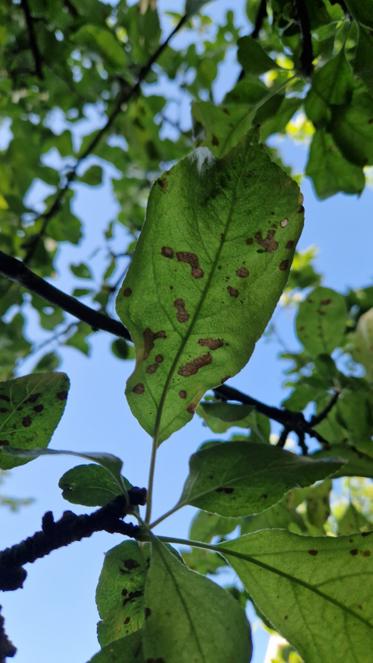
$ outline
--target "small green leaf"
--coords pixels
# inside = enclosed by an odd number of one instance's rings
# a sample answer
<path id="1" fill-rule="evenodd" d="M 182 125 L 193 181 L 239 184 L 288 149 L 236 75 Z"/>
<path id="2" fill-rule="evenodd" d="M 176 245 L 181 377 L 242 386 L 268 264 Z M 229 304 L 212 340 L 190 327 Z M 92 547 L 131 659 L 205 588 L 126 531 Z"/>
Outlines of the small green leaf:
<path id="1" fill-rule="evenodd" d="M 63 497 L 70 502 L 87 506 L 102 506 L 106 504 L 122 493 L 117 483 L 107 469 L 99 465 L 92 464 L 90 465 L 79 465 L 67 471 L 59 480 L 59 487 L 61 488 Z M 122 478 L 127 490 L 132 486 L 123 476 Z"/>
<path id="2" fill-rule="evenodd" d="M 363 365 L 366 371 L 368 379 L 373 379 L 373 308 L 370 309 L 360 316 L 355 333 L 353 337 L 353 346 L 352 353 L 353 357 Z"/>
<path id="3" fill-rule="evenodd" d="M 318 287 L 312 291 L 304 301 L 300 304 L 296 321 L 296 329 L 298 337 L 306 349 L 312 356 L 316 356 L 320 354 L 330 354 L 342 341 L 346 326 L 347 320 L 347 311 L 344 297 L 336 291 L 328 288 Z"/>
<path id="4" fill-rule="evenodd" d="M 333 458 L 337 457 L 343 460 L 345 462 L 333 477 L 336 478 L 346 476 L 357 476 L 373 478 L 373 459 L 357 450 L 354 449 L 346 444 L 342 445 L 335 444 L 331 450 L 324 450 L 317 452 L 312 455 L 313 459 Z"/>
<path id="5" fill-rule="evenodd" d="M 363 166 L 373 164 L 373 98 L 369 93 L 357 91 L 353 96 L 352 101 L 344 106 L 333 108 L 333 116 L 330 125 L 330 129 L 337 144 L 345 157 L 353 163 L 359 166 Z"/>
<path id="6" fill-rule="evenodd" d="M 144 549 L 135 541 L 126 541 L 111 549 L 106 555 L 96 591 L 96 602 L 101 620 L 98 624 L 98 639 L 102 647 L 112 642 L 141 629 L 144 621 L 144 587 L 147 567 L 149 560 L 147 553 L 148 548 Z"/>
<path id="7" fill-rule="evenodd" d="M 190 461 L 190 471 L 179 502 L 180 507 L 189 504 L 205 510 L 225 516 L 242 516 L 260 512 L 279 501 L 288 490 L 297 486 L 306 486 L 332 475 L 341 467 L 341 462 L 322 463 L 316 462 L 309 458 L 300 457 L 276 447 L 268 445 L 235 441 L 230 443 L 217 443 L 192 455 Z"/>
<path id="8" fill-rule="evenodd" d="M 233 541 L 227 541 L 219 547 L 241 579 L 255 604 L 270 624 L 294 646 L 307 663 L 330 663 L 331 646 L 337 657 L 342 655 L 344 663 L 353 663 L 370 660 L 373 630 L 373 599 L 371 577 L 373 573 L 373 557 L 371 553 L 373 533 L 339 538 L 298 536 L 282 530 L 265 530 L 246 535 Z"/>
<path id="9" fill-rule="evenodd" d="M 344 157 L 335 143 L 331 134 L 321 129 L 314 133 L 310 149 L 308 162 L 306 168 L 306 174 L 311 177 L 317 194 L 320 199 L 324 199 L 339 192 L 343 192 L 351 194 L 359 194 L 363 191 L 365 184 L 365 177 L 362 168 L 353 164 Z"/>
<path id="10" fill-rule="evenodd" d="M 216 433 L 224 433 L 231 427 L 235 426 L 236 427 L 249 428 L 250 422 L 250 414 L 253 409 L 250 405 L 232 404 L 221 402 L 207 402 L 200 403 L 200 405 L 197 409 L 197 413 L 201 416 L 212 431 Z"/>
<path id="11" fill-rule="evenodd" d="M 48 445 L 55 429 L 63 414 L 69 388 L 69 379 L 65 373 L 37 373 L 0 383 L 0 467 L 5 470 L 24 463 L 31 459 L 26 457 L 22 459 L 11 452 L 9 448 L 13 447 L 24 450 L 30 450 Z"/>
<path id="12" fill-rule="evenodd" d="M 216 536 L 225 536 L 234 530 L 240 523 L 242 519 L 224 517 L 203 511 L 199 511 L 193 519 L 191 525 L 189 533 L 189 538 L 195 540 L 209 542 Z"/>
<path id="13" fill-rule="evenodd" d="M 190 17 L 199 12 L 200 9 L 209 2 L 213 1 L 211 0 L 186 0 L 184 13 L 189 17 Z"/>
<path id="14" fill-rule="evenodd" d="M 130 331 L 136 347 L 137 365 L 127 384 L 126 394 L 133 413 L 147 432 L 161 442 L 191 419 L 200 399 L 206 390 L 238 372 L 247 362 L 273 311 L 287 278 L 293 254 L 303 224 L 303 210 L 298 187 L 280 168 L 271 162 L 264 148 L 251 143 L 249 138 L 220 160 L 214 160 L 206 149 L 199 150 L 181 161 L 154 184 L 149 198 L 146 221 L 127 275 L 117 299 L 118 313 Z"/>
<path id="15" fill-rule="evenodd" d="M 329 105 L 340 105 L 348 102 L 353 86 L 353 79 L 351 69 L 345 57 L 343 48 L 338 55 L 331 59 L 319 69 L 315 71 L 312 80 L 312 89 L 315 94 L 322 99 L 323 102 Z"/>
<path id="16" fill-rule="evenodd" d="M 106 646 L 99 652 L 90 659 L 89 663 L 145 663 L 142 652 L 142 642 L 141 631 L 136 631 L 130 635 L 112 642 Z"/>
<path id="17" fill-rule="evenodd" d="M 92 273 L 89 266 L 85 263 L 79 263 L 75 264 L 71 264 L 70 267 L 71 272 L 77 277 L 83 279 L 92 279 Z"/>
<path id="18" fill-rule="evenodd" d="M 113 68 L 121 70 L 125 69 L 127 59 L 124 47 L 120 43 L 108 28 L 92 24 L 86 24 L 73 34 L 72 39 L 77 46 L 83 46 L 95 53 L 99 52 L 104 59 L 106 65 L 108 64 Z"/>
<path id="19" fill-rule="evenodd" d="M 368 27 L 373 29 L 373 6 L 371 0 L 346 0 L 346 4 L 351 14 L 357 22 Z"/>
<path id="20" fill-rule="evenodd" d="M 144 626 L 143 647 L 145 659 L 151 661 L 167 661 L 167 663 L 190 663 L 194 661 L 200 663 L 226 663 L 230 661 L 237 663 L 249 663 L 251 656 L 250 630 L 245 614 L 239 603 L 220 587 L 208 579 L 190 570 L 167 548 L 154 538 L 151 562 L 145 585 L 145 605 L 146 617 Z"/>
<path id="21" fill-rule="evenodd" d="M 249 36 L 247 36 L 239 39 L 237 43 L 238 47 L 238 55 L 237 53 L 238 60 L 243 68 L 250 74 L 261 74 L 271 69 L 277 69 L 278 65 L 267 54 L 257 40 L 256 40 Z"/>
<path id="22" fill-rule="evenodd" d="M 372 529 L 373 523 L 368 520 L 363 513 L 357 510 L 354 504 L 350 503 L 345 510 L 341 518 L 338 519 L 338 535 L 348 535 L 353 534 L 359 532 L 366 532 Z"/>
<path id="23" fill-rule="evenodd" d="M 365 83 L 372 93 L 373 91 L 373 69 L 372 65 L 373 55 L 373 32 L 364 28 L 365 27 L 360 26 L 359 33 L 358 42 L 353 63 L 354 69 Z"/>
<path id="24" fill-rule="evenodd" d="M 92 165 L 79 177 L 79 181 L 92 186 L 97 186 L 102 184 L 103 175 L 103 171 L 101 166 L 96 165 Z"/>

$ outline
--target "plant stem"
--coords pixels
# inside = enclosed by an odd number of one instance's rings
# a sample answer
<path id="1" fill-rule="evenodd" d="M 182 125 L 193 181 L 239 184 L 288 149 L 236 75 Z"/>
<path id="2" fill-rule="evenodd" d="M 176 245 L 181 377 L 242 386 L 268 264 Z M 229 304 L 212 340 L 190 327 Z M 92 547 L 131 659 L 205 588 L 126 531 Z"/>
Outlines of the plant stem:
<path id="1" fill-rule="evenodd" d="M 157 448 L 158 446 L 157 437 L 156 435 L 153 437 L 149 473 L 147 491 L 147 502 L 145 520 L 146 525 L 149 525 L 151 517 L 152 503 L 152 496 L 153 492 L 154 478 L 156 459 Z"/>
<path id="2" fill-rule="evenodd" d="M 161 516 L 155 520 L 149 525 L 150 529 L 152 529 L 160 523 L 176 512 L 181 508 L 185 505 L 184 504 L 178 503 L 176 505 L 167 511 Z"/>

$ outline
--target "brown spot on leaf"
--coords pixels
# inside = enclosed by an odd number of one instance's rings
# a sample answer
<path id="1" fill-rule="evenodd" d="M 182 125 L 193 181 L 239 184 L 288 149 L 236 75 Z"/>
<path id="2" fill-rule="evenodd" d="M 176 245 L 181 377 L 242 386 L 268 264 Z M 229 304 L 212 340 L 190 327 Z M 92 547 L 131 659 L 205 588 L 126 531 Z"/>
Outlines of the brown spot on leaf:
<path id="1" fill-rule="evenodd" d="M 186 409 L 188 413 L 193 414 L 194 414 L 197 406 L 193 403 L 192 403 L 188 405 Z"/>
<path id="2" fill-rule="evenodd" d="M 145 619 L 149 618 L 151 616 L 152 612 L 150 608 L 149 607 L 145 607 L 144 609 L 144 613 Z"/>
<path id="3" fill-rule="evenodd" d="M 34 406 L 33 409 L 36 413 L 39 413 L 43 411 L 44 409 L 44 405 L 40 404 L 38 404 Z"/>
<path id="4" fill-rule="evenodd" d="M 331 298 L 328 298 L 320 301 L 320 305 L 328 305 L 332 302 Z"/>
<path id="5" fill-rule="evenodd" d="M 5 413 L 9 412 L 9 409 L 8 408 L 0 407 L 0 413 Z"/>
<path id="6" fill-rule="evenodd" d="M 157 180 L 157 182 L 162 191 L 164 192 L 167 190 L 168 186 L 168 181 L 166 176 L 163 176 Z"/>
<path id="7" fill-rule="evenodd" d="M 364 550 L 363 552 L 362 550 L 362 555 L 365 557 L 369 557 L 371 555 L 371 551 L 369 550 Z"/>
<path id="8" fill-rule="evenodd" d="M 29 427 L 31 425 L 32 421 L 31 417 L 27 415 L 28 416 L 23 417 L 22 421 L 22 425 L 25 427 Z"/>
<path id="9" fill-rule="evenodd" d="M 239 291 L 235 288 L 229 285 L 228 287 L 227 285 L 227 290 L 230 296 L 236 298 L 238 297 L 239 293 Z"/>
<path id="10" fill-rule="evenodd" d="M 151 374 L 155 373 L 159 366 L 157 363 L 153 363 L 155 364 L 151 364 L 146 368 L 146 372 L 149 374 Z"/>
<path id="11" fill-rule="evenodd" d="M 246 244 L 248 245 L 252 245 L 254 241 L 253 238 L 249 237 L 251 238 L 247 238 L 246 240 Z"/>
<path id="12" fill-rule="evenodd" d="M 10 444 L 11 443 L 7 440 L 0 440 L 0 446 L 6 446 Z"/>
<path id="13" fill-rule="evenodd" d="M 127 287 L 125 288 L 124 288 L 123 292 L 123 296 L 126 297 L 130 297 L 132 293 L 132 289 L 128 287 Z"/>
<path id="14" fill-rule="evenodd" d="M 212 363 L 212 357 L 210 353 L 208 353 L 199 356 L 187 363 L 183 366 L 178 369 L 178 374 L 185 377 L 188 377 L 197 373 L 199 369 L 211 363 Z"/>
<path id="15" fill-rule="evenodd" d="M 318 554 L 318 550 L 314 549 L 309 549 L 308 552 L 311 556 L 316 556 Z"/>
<path id="16" fill-rule="evenodd" d="M 212 135 L 212 137 L 211 141 L 214 146 L 218 146 L 220 142 L 218 138 L 216 137 L 218 136 Z"/>
<path id="17" fill-rule="evenodd" d="M 272 252 L 276 251 L 278 247 L 278 243 L 275 239 L 275 230 L 271 229 L 267 233 L 266 237 L 262 237 L 262 233 L 258 231 L 255 235 L 255 239 L 258 244 L 267 252 Z"/>
<path id="18" fill-rule="evenodd" d="M 137 591 L 129 592 L 128 595 L 124 599 L 122 603 L 123 607 L 128 603 L 132 602 L 137 598 L 141 597 L 143 595 L 143 591 L 139 590 L 135 590 Z"/>
<path id="19" fill-rule="evenodd" d="M 281 228 L 285 228 L 288 225 L 289 221 L 287 218 L 284 218 L 284 219 L 280 221 L 280 226 Z"/>
<path id="20" fill-rule="evenodd" d="M 262 494 L 261 497 L 263 499 L 267 499 L 268 497 L 268 495 L 266 494 Z"/>
<path id="21" fill-rule="evenodd" d="M 198 344 L 202 346 L 205 346 L 214 351 L 215 350 L 223 346 L 224 346 L 224 340 L 222 339 L 205 338 L 202 338 L 198 339 Z"/>
<path id="22" fill-rule="evenodd" d="M 161 249 L 161 254 L 165 257 L 169 258 L 173 258 L 174 256 L 174 252 L 172 248 L 171 247 L 163 246 Z"/>
<path id="23" fill-rule="evenodd" d="M 145 390 L 144 385 L 143 383 L 138 383 L 133 387 L 132 391 L 137 394 L 143 394 Z"/>
<path id="24" fill-rule="evenodd" d="M 33 394 L 27 398 L 26 403 L 32 403 L 36 402 L 39 398 L 41 394 L 39 393 L 35 393 Z"/>
<path id="25" fill-rule="evenodd" d="M 126 625 L 130 622 L 131 619 L 129 615 L 128 617 L 125 618 L 123 623 Z"/>
<path id="26" fill-rule="evenodd" d="M 294 245 L 294 240 L 289 240 L 286 244 L 286 249 L 292 249 Z"/>
<path id="27" fill-rule="evenodd" d="M 164 359 L 163 355 L 159 354 L 157 355 L 156 355 L 155 359 L 156 363 L 160 364 L 161 363 L 162 363 Z"/>
<path id="28" fill-rule="evenodd" d="M 177 320 L 181 323 L 186 323 L 189 318 L 189 314 L 186 310 L 185 306 L 185 302 L 183 299 L 179 298 L 174 301 L 174 305 L 176 309 L 176 314 Z"/>
<path id="29" fill-rule="evenodd" d="M 227 486 L 220 486 L 222 487 L 218 487 L 215 492 L 221 492 L 225 494 L 230 494 L 234 492 L 234 488 Z"/>
<path id="30" fill-rule="evenodd" d="M 187 392 L 184 390 L 180 390 L 179 392 L 179 396 L 181 399 L 185 399 L 187 396 Z"/>
<path id="31" fill-rule="evenodd" d="M 350 553 L 352 556 L 356 556 L 358 554 L 358 550 L 355 548 L 356 549 L 352 549 L 351 548 Z"/>
<path id="32" fill-rule="evenodd" d="M 289 260 L 284 260 L 280 263 L 279 267 L 280 271 L 286 271 L 288 269 L 290 262 Z"/>
<path id="33" fill-rule="evenodd" d="M 236 272 L 237 276 L 241 278 L 245 278 L 249 276 L 249 271 L 246 267 L 242 266 L 236 270 Z"/>
<path id="34" fill-rule="evenodd" d="M 6 395 L 4 395 L 0 394 L 0 400 L 7 401 L 5 402 L 10 402 L 10 398 Z"/>
<path id="35" fill-rule="evenodd" d="M 176 255 L 178 262 L 184 262 L 190 265 L 192 277 L 199 278 L 203 277 L 204 273 L 200 266 L 198 257 L 195 253 L 187 252 L 177 252 Z"/>
<path id="36" fill-rule="evenodd" d="M 67 399 L 67 395 L 68 395 L 66 390 L 65 390 L 58 392 L 57 395 L 58 400 L 62 400 L 63 401 Z"/>
<path id="37" fill-rule="evenodd" d="M 158 339 L 162 339 L 166 338 L 166 334 L 164 330 L 161 330 L 157 332 L 153 332 L 150 328 L 146 328 L 143 333 L 144 345 L 144 354 L 143 356 L 144 360 L 147 359 L 150 353 L 154 347 L 154 342 Z"/>

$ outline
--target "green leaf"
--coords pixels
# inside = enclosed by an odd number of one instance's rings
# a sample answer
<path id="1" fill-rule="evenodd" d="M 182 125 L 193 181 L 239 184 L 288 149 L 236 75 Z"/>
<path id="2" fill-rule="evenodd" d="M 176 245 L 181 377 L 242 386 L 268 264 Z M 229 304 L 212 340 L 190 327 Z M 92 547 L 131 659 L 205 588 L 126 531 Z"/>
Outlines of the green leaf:
<path id="1" fill-rule="evenodd" d="M 357 166 L 346 160 L 335 143 L 331 134 L 321 129 L 314 133 L 310 149 L 308 162 L 306 168 L 306 174 L 311 177 L 317 194 L 319 198 L 324 199 L 339 192 L 343 192 L 351 194 L 359 194 L 363 191 L 365 184 L 365 178 L 364 173 L 361 167 Z"/>
<path id="2" fill-rule="evenodd" d="M 92 279 L 92 273 L 90 267 L 85 263 L 79 263 L 75 264 L 71 264 L 70 267 L 71 272 L 77 277 L 83 279 Z"/>
<path id="3" fill-rule="evenodd" d="M 330 125 L 330 129 L 337 144 L 345 157 L 358 166 L 362 166 L 373 164 L 373 97 L 365 92 L 356 92 L 353 96 L 352 101 L 344 106 L 334 108 L 332 119 Z"/>
<path id="4" fill-rule="evenodd" d="M 331 450 L 324 450 L 317 452 L 312 455 L 313 459 L 332 458 L 338 457 L 343 460 L 345 464 L 338 470 L 334 476 L 334 478 L 345 476 L 354 476 L 369 477 L 373 478 L 373 459 L 357 450 L 347 445 L 339 445 L 335 444 Z"/>
<path id="5" fill-rule="evenodd" d="M 304 301 L 300 304 L 296 320 L 296 330 L 299 339 L 310 355 L 315 356 L 321 354 L 330 354 L 341 342 L 343 338 L 347 321 L 347 311 L 344 297 L 336 291 L 328 288 L 318 287 L 313 290 Z"/>
<path id="6" fill-rule="evenodd" d="M 353 81 L 351 69 L 345 57 L 343 48 L 338 55 L 331 59 L 319 69 L 315 71 L 312 80 L 312 90 L 323 102 L 329 105 L 340 105 L 348 102 L 353 86 Z"/>
<path id="7" fill-rule="evenodd" d="M 211 0 L 186 0 L 185 5 L 184 13 L 190 17 L 199 12 L 200 9 L 209 2 L 211 2 Z"/>
<path id="8" fill-rule="evenodd" d="M 257 40 L 256 40 L 249 36 L 247 36 L 239 39 L 237 43 L 238 49 L 237 57 L 239 62 L 244 69 L 251 74 L 261 74 L 271 69 L 277 69 L 278 65 L 267 54 Z"/>
<path id="9" fill-rule="evenodd" d="M 253 409 L 252 406 L 239 404 L 232 404 L 221 402 L 209 402 L 208 401 L 200 404 L 196 412 L 201 416 L 212 431 L 216 433 L 223 433 L 233 426 L 245 428 L 249 428 L 250 424 L 250 415 Z"/>
<path id="10" fill-rule="evenodd" d="M 373 308 L 370 309 L 360 316 L 355 333 L 353 337 L 353 347 L 352 351 L 353 357 L 363 365 L 366 371 L 368 379 L 373 379 Z"/>
<path id="11" fill-rule="evenodd" d="M 239 603 L 220 587 L 206 578 L 188 569 L 171 551 L 154 538 L 151 562 L 145 585 L 145 608 L 147 616 L 144 627 L 143 648 L 145 659 L 155 661 L 167 661 L 167 663 L 211 663 L 226 663 L 230 661 L 237 663 L 249 663 L 251 656 L 251 644 L 249 624 Z"/>
<path id="12" fill-rule="evenodd" d="M 39 448 L 29 449 L 25 450 L 21 448 L 10 448 L 3 454 L 15 456 L 15 458 L 32 460 L 41 456 L 66 455 L 83 458 L 94 462 L 102 466 L 115 480 L 120 490 L 120 493 L 126 494 L 127 490 L 125 480 L 121 473 L 123 463 L 121 459 L 112 454 L 104 452 L 76 452 L 68 450 L 45 449 Z"/>
<path id="13" fill-rule="evenodd" d="M 338 519 L 338 535 L 348 535 L 363 531 L 366 532 L 372 529 L 372 523 L 366 518 L 364 514 L 357 510 L 353 503 L 349 503 L 341 518 Z"/>
<path id="14" fill-rule="evenodd" d="M 20 465 L 32 459 L 20 458 L 7 449 L 13 447 L 24 450 L 30 450 L 48 445 L 55 429 L 63 414 L 69 388 L 69 379 L 65 373 L 37 373 L 0 383 L 0 468 L 7 469 Z"/>
<path id="15" fill-rule="evenodd" d="M 373 28 L 373 8 L 371 0 L 346 0 L 346 4 L 350 12 L 357 22 L 368 27 Z"/>
<path id="16" fill-rule="evenodd" d="M 189 538 L 194 540 L 210 542 L 215 536 L 225 536 L 234 530 L 240 523 L 241 519 L 223 517 L 215 514 L 203 511 L 199 511 L 193 519 L 191 525 L 189 533 Z"/>
<path id="17" fill-rule="evenodd" d="M 236 442 L 229 443 L 219 443 L 193 454 L 190 459 L 190 471 L 178 503 L 180 507 L 189 504 L 205 510 L 225 516 L 242 516 L 259 512 L 278 502 L 287 491 L 297 486 L 306 486 L 332 475 L 342 466 L 338 460 L 330 463 L 318 463 L 309 458 L 300 457 L 276 447 L 259 443 Z"/>
<path id="18" fill-rule="evenodd" d="M 96 165 L 92 165 L 79 177 L 79 181 L 92 186 L 97 186 L 102 184 L 103 175 L 103 171 L 101 166 Z"/>
<path id="19" fill-rule="evenodd" d="M 298 186 L 270 160 L 264 148 L 251 144 L 248 139 L 220 160 L 215 160 L 203 149 L 182 160 L 155 183 L 150 194 L 146 221 L 126 278 L 117 299 L 118 312 L 135 342 L 137 361 L 135 370 L 127 384 L 126 394 L 132 411 L 146 431 L 160 443 L 189 420 L 205 391 L 238 372 L 248 360 L 271 315 L 286 281 L 296 243 L 302 228 L 303 214 Z"/>
<path id="20" fill-rule="evenodd" d="M 98 465 L 92 464 L 90 465 L 79 465 L 67 471 L 60 479 L 58 484 L 62 491 L 62 494 L 65 499 L 72 503 L 90 506 L 103 506 L 112 500 L 122 492 L 119 487 L 118 483 L 105 467 Z M 128 490 L 132 486 L 123 476 L 122 479 Z"/>
<path id="21" fill-rule="evenodd" d="M 354 69 L 365 83 L 372 93 L 373 91 L 373 69 L 372 65 L 373 53 L 373 32 L 364 28 L 365 27 L 360 26 L 359 33 L 358 42 L 353 62 Z"/>
<path id="22" fill-rule="evenodd" d="M 142 639 L 140 631 L 136 631 L 130 635 L 112 642 L 106 646 L 99 652 L 90 659 L 89 663 L 145 663 L 142 652 Z"/>
<path id="23" fill-rule="evenodd" d="M 223 543 L 221 550 L 241 579 L 255 604 L 269 623 L 295 647 L 307 663 L 330 663 L 331 647 L 336 660 L 342 656 L 344 663 L 370 660 L 373 629 L 373 595 L 371 590 L 372 562 L 372 534 L 338 538 L 298 536 L 281 530 L 254 532 L 235 540 Z M 228 554 L 231 549 L 236 556 Z"/>
<path id="24" fill-rule="evenodd" d="M 116 69 L 125 70 L 127 59 L 124 48 L 109 29 L 93 24 L 86 24 L 75 33 L 72 38 L 74 43 L 79 46 L 83 46 L 95 53 L 99 52 L 106 62 L 105 63 Z"/>
<path id="25" fill-rule="evenodd" d="M 96 602 L 101 620 L 97 625 L 98 639 L 102 647 L 142 628 L 144 620 L 144 588 L 147 566 L 149 562 L 148 547 L 142 549 L 136 541 L 125 541 L 106 553 L 96 592 Z"/>

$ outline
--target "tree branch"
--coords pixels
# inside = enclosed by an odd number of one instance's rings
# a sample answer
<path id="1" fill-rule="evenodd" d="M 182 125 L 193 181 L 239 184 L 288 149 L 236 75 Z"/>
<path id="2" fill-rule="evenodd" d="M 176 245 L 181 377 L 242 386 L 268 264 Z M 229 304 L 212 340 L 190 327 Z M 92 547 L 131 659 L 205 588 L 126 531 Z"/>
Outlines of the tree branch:
<path id="1" fill-rule="evenodd" d="M 135 538 L 139 530 L 138 526 L 123 522 L 122 518 L 132 512 L 132 507 L 146 504 L 146 490 L 134 487 L 128 491 L 129 503 L 126 496 L 121 495 L 91 514 L 77 515 L 70 511 L 65 511 L 62 517 L 55 523 L 52 512 L 45 513 L 42 520 L 42 530 L 37 532 L 20 543 L 15 545 L 0 552 L 0 590 L 11 591 L 22 587 L 27 575 L 23 566 L 47 555 L 52 551 L 88 537 L 98 531 L 106 531 L 110 533 L 120 533 Z"/>
<path id="2" fill-rule="evenodd" d="M 43 238 L 46 233 L 49 222 L 59 210 L 72 183 L 76 180 L 80 165 L 90 156 L 111 127 L 122 109 L 123 104 L 127 103 L 133 99 L 139 92 L 142 83 L 150 72 L 153 65 L 159 58 L 166 48 L 172 39 L 187 21 L 189 15 L 185 14 L 181 18 L 175 27 L 164 41 L 156 50 L 145 65 L 141 69 L 135 83 L 131 86 L 124 82 L 111 111 L 107 118 L 103 127 L 96 132 L 85 148 L 77 159 L 74 166 L 67 175 L 65 184 L 59 188 L 53 201 L 50 208 L 45 212 L 39 215 L 36 220 L 41 220 L 42 224 L 38 233 L 32 237 L 28 243 L 28 248 L 24 259 L 25 265 L 30 262 L 37 248 L 39 241 Z"/>
<path id="3" fill-rule="evenodd" d="M 30 291 L 38 295 L 52 304 L 58 307 L 91 326 L 94 329 L 100 329 L 120 337 L 130 340 L 130 335 L 128 331 L 119 320 L 112 319 L 104 314 L 91 308 L 80 302 L 75 298 L 63 292 L 32 272 L 23 262 L 0 251 L 0 273 L 7 278 L 20 284 Z"/>
<path id="4" fill-rule="evenodd" d="M 306 5 L 305 0 L 293 0 L 299 23 L 302 40 L 302 48 L 300 58 L 302 72 L 307 76 L 311 76 L 313 69 L 313 60 L 314 58 L 310 22 Z"/>
<path id="5" fill-rule="evenodd" d="M 258 38 L 261 29 L 264 21 L 267 15 L 267 0 L 261 0 L 258 9 L 255 20 L 254 28 L 250 36 L 255 39 Z"/>
<path id="6" fill-rule="evenodd" d="M 5 628 L 4 621 L 4 617 L 0 614 L 0 663 L 6 663 L 6 659 L 14 657 L 17 651 L 17 650 L 9 639 L 6 633 Z M 0 605 L 0 612 L 2 608 Z"/>
<path id="7" fill-rule="evenodd" d="M 33 56 L 35 67 L 35 72 L 39 79 L 43 79 L 44 77 L 42 69 L 42 59 L 40 51 L 38 45 L 34 28 L 33 20 L 28 2 L 28 0 L 21 0 L 21 6 L 24 16 L 29 38 L 30 48 Z"/>
<path id="8" fill-rule="evenodd" d="M 310 420 L 310 425 L 315 426 L 319 424 L 327 417 L 329 413 L 337 402 L 340 395 L 340 391 L 335 391 L 329 402 L 323 410 L 317 415 L 313 415 Z"/>

